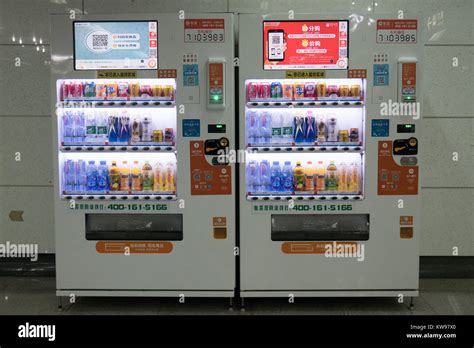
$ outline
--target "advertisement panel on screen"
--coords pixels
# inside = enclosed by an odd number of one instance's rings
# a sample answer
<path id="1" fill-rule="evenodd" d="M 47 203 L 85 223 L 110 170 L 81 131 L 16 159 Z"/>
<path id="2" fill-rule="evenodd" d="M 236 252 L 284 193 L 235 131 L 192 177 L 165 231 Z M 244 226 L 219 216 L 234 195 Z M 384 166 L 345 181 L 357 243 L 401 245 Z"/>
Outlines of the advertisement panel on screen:
<path id="1" fill-rule="evenodd" d="M 348 50 L 349 45 L 348 20 L 330 20 L 326 21 L 263 21 L 264 47 L 263 53 L 264 63 L 264 70 L 309 69 L 347 69 L 349 53 Z"/>
<path id="2" fill-rule="evenodd" d="M 158 21 L 152 21 L 77 21 L 73 23 L 74 35 L 74 69 L 81 70 L 118 69 L 149 70 L 158 68 Z"/>

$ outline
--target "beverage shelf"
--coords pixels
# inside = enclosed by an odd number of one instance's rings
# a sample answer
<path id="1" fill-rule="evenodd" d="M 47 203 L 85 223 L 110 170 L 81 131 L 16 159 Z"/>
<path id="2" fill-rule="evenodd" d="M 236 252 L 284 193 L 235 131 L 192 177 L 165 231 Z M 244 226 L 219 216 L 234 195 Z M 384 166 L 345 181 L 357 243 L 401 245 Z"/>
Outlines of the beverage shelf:
<path id="1" fill-rule="evenodd" d="M 65 194 L 61 195 L 62 200 L 72 200 L 70 199 L 79 200 L 176 200 L 177 198 L 176 194 L 163 194 L 157 193 L 159 194 L 123 194 L 119 195 L 105 194 L 73 194 L 69 195 Z"/>
<path id="2" fill-rule="evenodd" d="M 323 201 L 330 200 L 328 201 L 343 200 L 362 200 L 364 195 L 356 194 L 339 194 L 323 195 L 325 194 L 317 195 L 298 195 L 290 194 L 286 195 L 270 194 L 267 195 L 263 194 L 247 194 L 247 200 L 252 201 L 277 201 L 281 200 L 286 201 L 292 200 L 297 201 L 315 201 L 313 200 Z"/>
<path id="3" fill-rule="evenodd" d="M 172 145 L 63 145 L 59 147 L 61 152 L 169 152 L 176 152 L 176 146 Z"/>
<path id="4" fill-rule="evenodd" d="M 142 107 L 147 106 L 155 108 L 158 107 L 175 107 L 175 101 L 168 101 L 146 100 L 138 100 L 134 101 L 124 100 L 123 101 L 117 100 L 112 101 L 110 100 L 103 100 L 99 101 L 95 100 L 70 100 L 68 101 L 58 102 L 57 106 L 61 108 L 78 108 L 86 106 L 91 106 L 95 108 L 120 107 Z"/>
<path id="5" fill-rule="evenodd" d="M 302 146 L 294 145 L 279 145 L 257 146 L 249 145 L 246 150 L 252 152 L 264 153 L 301 152 L 305 153 L 318 152 L 324 152 L 328 153 L 333 152 L 341 152 L 364 153 L 364 147 L 360 145 L 300 145 Z"/>
<path id="6" fill-rule="evenodd" d="M 269 102 L 267 101 L 263 101 L 247 102 L 247 107 L 254 108 L 271 108 L 294 107 L 306 107 L 310 108 L 319 107 L 360 107 L 364 105 L 364 101 L 341 101 L 335 100 L 333 101 L 273 101 Z"/>

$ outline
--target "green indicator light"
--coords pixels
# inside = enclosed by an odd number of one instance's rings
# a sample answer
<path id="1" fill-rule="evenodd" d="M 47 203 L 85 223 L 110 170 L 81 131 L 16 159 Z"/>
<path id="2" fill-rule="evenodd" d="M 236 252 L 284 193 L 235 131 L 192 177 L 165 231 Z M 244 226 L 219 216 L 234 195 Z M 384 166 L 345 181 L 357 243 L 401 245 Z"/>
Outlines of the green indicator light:
<path id="1" fill-rule="evenodd" d="M 220 125 L 216 125 L 216 128 L 222 128 L 222 125 L 218 124 Z"/>
<path id="2" fill-rule="evenodd" d="M 412 128 L 412 125 L 405 125 L 406 128 Z"/>
<path id="3" fill-rule="evenodd" d="M 212 98 L 216 101 L 219 100 L 219 96 L 217 95 L 216 95 Z"/>

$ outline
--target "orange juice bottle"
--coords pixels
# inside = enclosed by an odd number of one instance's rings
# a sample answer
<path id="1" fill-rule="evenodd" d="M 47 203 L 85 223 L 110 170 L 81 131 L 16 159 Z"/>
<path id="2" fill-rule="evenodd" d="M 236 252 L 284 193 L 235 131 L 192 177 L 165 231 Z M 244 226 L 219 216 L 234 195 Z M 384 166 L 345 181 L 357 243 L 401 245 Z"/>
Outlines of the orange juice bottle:
<path id="1" fill-rule="evenodd" d="M 323 164 L 323 161 L 318 161 L 315 173 L 315 179 L 316 183 L 315 184 L 315 188 L 317 193 L 324 191 L 325 191 L 325 168 Z"/>
<path id="2" fill-rule="evenodd" d="M 164 182 L 164 176 L 165 172 L 163 164 L 161 162 L 157 162 L 155 166 L 154 172 L 153 189 L 154 192 L 160 192 L 165 191 Z"/>
<path id="3" fill-rule="evenodd" d="M 338 192 L 342 192 L 341 193 L 349 191 L 348 190 L 348 172 L 347 167 L 345 163 L 340 163 L 339 167 L 338 184 Z"/>
<path id="4" fill-rule="evenodd" d="M 133 164 L 132 171 L 131 169 L 132 185 L 131 190 L 134 191 L 141 191 L 142 189 L 142 176 L 138 161 L 134 161 Z"/>
<path id="5" fill-rule="evenodd" d="M 112 161 L 112 164 L 110 168 L 109 173 L 110 190 L 112 191 L 116 191 L 120 190 L 120 173 L 116 163 L 116 161 Z"/>
<path id="6" fill-rule="evenodd" d="M 169 191 L 172 192 L 176 191 L 175 180 L 175 170 L 174 165 L 172 162 L 168 162 L 166 166 L 165 179 L 165 191 Z"/>
<path id="7" fill-rule="evenodd" d="M 120 170 L 120 190 L 129 192 L 130 188 L 130 169 L 127 161 L 123 161 Z"/>
<path id="8" fill-rule="evenodd" d="M 315 190 L 314 185 L 314 176 L 315 172 L 313 166 L 312 161 L 308 161 L 307 164 L 306 168 L 304 170 L 304 180 L 305 186 L 304 190 L 309 193 L 314 193 Z"/>
<path id="9" fill-rule="evenodd" d="M 296 166 L 293 171 L 294 188 L 295 192 L 299 192 L 304 191 L 305 178 L 304 174 L 304 170 L 302 166 L 300 161 L 296 161 Z"/>

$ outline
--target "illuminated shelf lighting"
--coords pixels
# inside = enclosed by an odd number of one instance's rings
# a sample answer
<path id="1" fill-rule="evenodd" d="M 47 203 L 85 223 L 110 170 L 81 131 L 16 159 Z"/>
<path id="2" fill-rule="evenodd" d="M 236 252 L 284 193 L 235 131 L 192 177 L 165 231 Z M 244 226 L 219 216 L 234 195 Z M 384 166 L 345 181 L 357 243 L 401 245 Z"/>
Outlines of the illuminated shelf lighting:
<path id="1" fill-rule="evenodd" d="M 304 145 L 300 146 L 294 145 L 287 146 L 281 145 L 275 146 L 247 146 L 247 151 L 254 152 L 266 153 L 287 152 L 324 152 L 328 153 L 333 152 L 343 152 L 364 153 L 364 147 L 360 145 L 338 145 L 334 146 L 326 145 Z"/>
<path id="2" fill-rule="evenodd" d="M 354 200 L 362 200 L 364 195 L 356 194 L 345 194 L 323 195 L 276 195 L 257 195 L 247 194 L 247 200 L 252 201 L 287 201 L 291 200 L 298 201 L 312 201 L 317 200 L 317 201 Z"/>
<path id="3" fill-rule="evenodd" d="M 79 200 L 85 200 L 83 201 L 90 200 L 176 200 L 177 196 L 175 194 L 157 193 L 155 194 L 124 194 L 120 195 L 102 194 L 73 194 L 69 195 L 65 194 L 61 195 L 61 199 L 66 200 L 72 200 L 70 199 Z"/>
<path id="4" fill-rule="evenodd" d="M 176 146 L 164 145 L 112 145 L 67 145 L 61 146 L 59 148 L 61 152 L 176 152 Z"/>
<path id="5" fill-rule="evenodd" d="M 247 102 L 247 107 L 257 108 L 261 107 L 270 108 L 295 107 L 360 107 L 364 105 L 364 101 L 303 101 L 299 102 L 295 101 L 287 101 L 289 102 L 282 101 L 268 102 L 258 101 L 253 102 Z"/>

